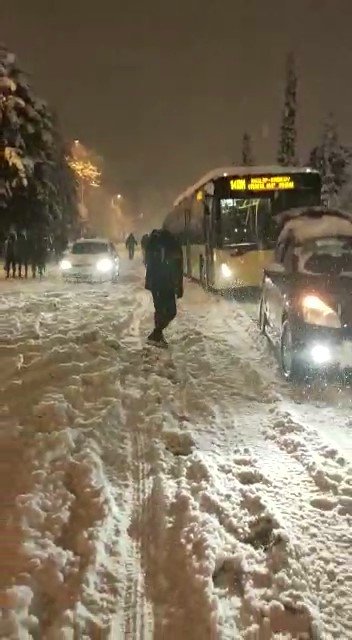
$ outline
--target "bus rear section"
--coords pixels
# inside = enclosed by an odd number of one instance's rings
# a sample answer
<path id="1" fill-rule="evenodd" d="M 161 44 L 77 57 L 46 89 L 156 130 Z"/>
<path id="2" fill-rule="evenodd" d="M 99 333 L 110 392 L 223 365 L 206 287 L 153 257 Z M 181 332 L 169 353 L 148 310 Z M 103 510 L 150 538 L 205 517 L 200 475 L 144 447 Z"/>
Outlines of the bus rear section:
<path id="1" fill-rule="evenodd" d="M 307 168 L 285 169 L 281 167 L 234 167 L 225 170 L 220 169 L 210 173 L 179 197 L 165 222 L 165 226 L 179 237 L 183 245 L 185 275 L 205 285 L 217 290 L 243 289 L 261 286 L 263 270 L 273 261 L 273 252 L 278 233 L 275 216 L 286 210 L 303 206 L 311 206 L 320 204 L 321 196 L 321 183 L 319 174 Z"/>

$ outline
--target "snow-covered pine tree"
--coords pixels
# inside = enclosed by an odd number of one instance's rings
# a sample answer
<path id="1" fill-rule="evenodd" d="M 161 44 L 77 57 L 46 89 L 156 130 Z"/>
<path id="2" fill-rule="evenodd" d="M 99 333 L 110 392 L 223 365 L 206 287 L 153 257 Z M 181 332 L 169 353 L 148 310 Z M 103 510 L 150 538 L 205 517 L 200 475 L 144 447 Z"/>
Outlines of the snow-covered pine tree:
<path id="1" fill-rule="evenodd" d="M 351 159 L 351 150 L 340 143 L 338 133 L 336 122 L 333 114 L 329 113 L 324 125 L 320 144 L 313 149 L 310 155 L 310 165 L 320 172 L 322 180 L 322 197 L 323 203 L 327 206 L 340 206 L 344 188 L 349 179 L 349 167 Z"/>
<path id="2" fill-rule="evenodd" d="M 24 142 L 21 135 L 20 126 L 21 113 L 24 108 L 24 102 L 17 94 L 17 84 L 11 73 L 14 62 L 14 56 L 8 52 L 4 46 L 0 44 L 0 166 L 1 170 L 0 177 L 0 206 L 11 196 L 12 190 L 18 186 L 27 184 L 27 174 L 24 156 Z"/>
<path id="3" fill-rule="evenodd" d="M 4 46 L 0 46 L 0 128 L 1 132 L 0 149 L 1 178 L 0 183 L 0 227 L 6 231 L 10 224 L 21 227 L 41 226 L 52 233 L 56 226 L 60 226 L 64 218 L 70 215 L 74 217 L 77 213 L 74 176 L 68 166 L 64 152 L 64 144 L 55 118 L 47 105 L 32 92 L 26 77 L 18 67 L 15 55 L 9 52 Z"/>
<path id="4" fill-rule="evenodd" d="M 282 166 L 295 166 L 297 163 L 296 148 L 297 137 L 296 128 L 297 102 L 297 78 L 295 66 L 295 58 L 293 53 L 289 53 L 287 57 L 286 68 L 286 82 L 284 98 L 284 105 L 282 115 L 278 156 L 278 163 Z"/>
<path id="5" fill-rule="evenodd" d="M 242 143 L 242 165 L 245 166 L 251 166 L 255 164 L 252 149 L 252 140 L 250 135 L 246 131 L 243 136 Z"/>

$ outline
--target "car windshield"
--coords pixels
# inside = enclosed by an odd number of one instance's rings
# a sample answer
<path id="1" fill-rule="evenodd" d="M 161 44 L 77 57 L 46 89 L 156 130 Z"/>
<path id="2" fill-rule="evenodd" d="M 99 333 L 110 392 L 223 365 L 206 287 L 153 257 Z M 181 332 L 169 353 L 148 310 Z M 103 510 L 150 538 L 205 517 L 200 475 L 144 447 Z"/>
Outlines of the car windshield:
<path id="1" fill-rule="evenodd" d="M 324 238 L 304 243 L 300 249 L 301 259 L 301 267 L 303 271 L 316 274 L 325 274 L 338 275 L 342 273 L 352 273 L 352 238 L 339 238 Z"/>
<path id="2" fill-rule="evenodd" d="M 72 254 L 79 255 L 87 254 L 91 255 L 104 253 L 108 253 L 108 244 L 101 242 L 78 242 L 73 245 L 72 250 Z"/>

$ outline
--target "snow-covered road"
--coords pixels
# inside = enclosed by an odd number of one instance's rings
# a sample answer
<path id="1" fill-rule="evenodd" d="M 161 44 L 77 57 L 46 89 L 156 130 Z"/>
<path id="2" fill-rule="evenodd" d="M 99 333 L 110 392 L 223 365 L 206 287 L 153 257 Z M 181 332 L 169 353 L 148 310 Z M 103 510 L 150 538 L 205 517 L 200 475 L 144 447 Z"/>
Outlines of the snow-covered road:
<path id="1" fill-rule="evenodd" d="M 149 296 L 143 289 L 141 265 L 124 265 L 119 285 L 67 286 L 54 278 L 42 283 L 0 283 L 0 605 L 1 609 L 0 638 L 46 640 L 234 640 L 304 639 L 345 640 L 352 638 L 352 582 L 351 525 L 352 515 L 351 406 L 352 394 L 348 389 L 290 388 L 282 381 L 273 355 L 244 307 L 207 294 L 195 285 L 188 284 L 178 317 L 169 331 L 170 351 L 156 351 L 144 344 L 153 317 Z"/>

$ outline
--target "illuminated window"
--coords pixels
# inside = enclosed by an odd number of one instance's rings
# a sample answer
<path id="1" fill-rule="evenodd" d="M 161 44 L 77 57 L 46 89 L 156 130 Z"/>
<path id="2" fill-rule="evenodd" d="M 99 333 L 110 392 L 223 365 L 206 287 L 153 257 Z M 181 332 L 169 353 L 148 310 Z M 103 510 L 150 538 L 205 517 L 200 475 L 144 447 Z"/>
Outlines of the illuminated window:
<path id="1" fill-rule="evenodd" d="M 254 241 L 256 240 L 256 226 L 257 214 L 259 199 L 229 199 L 227 198 L 220 201 L 223 242 L 225 246 Z"/>

